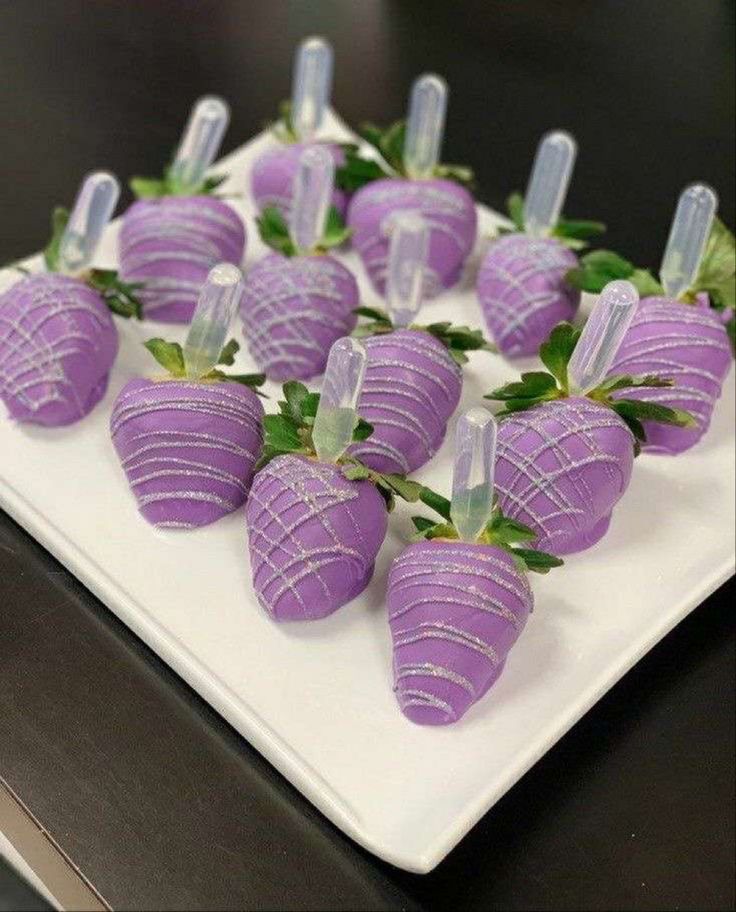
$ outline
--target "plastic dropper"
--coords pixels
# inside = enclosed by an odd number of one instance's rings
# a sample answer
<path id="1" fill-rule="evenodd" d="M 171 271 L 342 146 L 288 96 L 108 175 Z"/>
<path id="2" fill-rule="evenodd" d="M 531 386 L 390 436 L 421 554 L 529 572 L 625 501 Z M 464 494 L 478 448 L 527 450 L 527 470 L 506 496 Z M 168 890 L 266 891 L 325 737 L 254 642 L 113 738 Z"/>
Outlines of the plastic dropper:
<path id="1" fill-rule="evenodd" d="M 237 267 L 229 263 L 220 263 L 211 269 L 201 290 L 183 349 L 186 375 L 188 379 L 197 380 L 208 374 L 217 364 L 233 318 L 238 307 L 242 291 L 242 274 Z"/>
<path id="2" fill-rule="evenodd" d="M 331 45 L 323 37 L 311 37 L 302 41 L 297 50 L 293 75 L 291 118 L 293 128 L 300 142 L 310 142 L 319 128 L 330 99 L 333 63 L 333 51 Z"/>
<path id="3" fill-rule="evenodd" d="M 404 151 L 404 167 L 407 175 L 413 179 L 426 179 L 432 177 L 439 161 L 444 129 L 448 89 L 445 80 L 434 74 L 425 74 L 414 82 L 411 93 Z"/>
<path id="4" fill-rule="evenodd" d="M 556 225 L 560 217 L 567 193 L 577 152 L 577 145 L 573 137 L 567 132 L 559 130 L 547 133 L 539 143 L 524 200 L 523 214 L 526 233 L 533 237 L 540 238 L 548 236 Z"/>
<path id="5" fill-rule="evenodd" d="M 212 164 L 218 152 L 230 118 L 229 105 L 222 99 L 215 96 L 205 96 L 197 101 L 192 110 L 172 166 L 173 176 L 186 187 L 196 187 L 200 185 L 207 170 Z"/>
<path id="6" fill-rule="evenodd" d="M 313 145 L 303 151 L 300 158 L 294 186 L 294 197 L 290 221 L 291 236 L 299 252 L 307 253 L 313 250 L 322 236 L 332 193 L 335 167 L 333 158 L 327 149 L 320 145 Z"/>
<path id="7" fill-rule="evenodd" d="M 367 356 L 364 346 L 356 339 L 345 337 L 336 341 L 330 349 L 318 408 L 313 426 L 312 439 L 318 459 L 323 462 L 334 463 L 342 456 L 351 443 L 357 415 L 357 405 L 362 388 Z"/>
<path id="8" fill-rule="evenodd" d="M 484 408 L 475 407 L 464 413 L 460 418 L 456 427 L 453 481 L 450 515 L 451 520 L 463 542 L 476 542 L 491 517 L 493 509 L 495 458 L 497 425 L 492 414 Z"/>
<path id="9" fill-rule="evenodd" d="M 608 283 L 603 289 L 583 330 L 568 365 L 568 375 L 573 391 L 584 394 L 596 388 L 605 378 L 634 316 L 640 295 L 632 283 L 624 280 L 617 280 Z"/>
<path id="10" fill-rule="evenodd" d="M 705 184 L 692 184 L 681 193 L 671 228 L 660 270 L 660 278 L 666 294 L 673 298 L 678 298 L 691 287 L 697 275 L 718 206 L 718 199 L 714 190 Z"/>
<path id="11" fill-rule="evenodd" d="M 427 260 L 429 243 L 429 228 L 425 220 L 416 213 L 405 211 L 396 214 L 392 221 L 387 276 L 386 299 L 388 312 L 395 327 L 402 328 L 409 326 L 420 309 L 422 301 L 424 272 Z"/>
<path id="12" fill-rule="evenodd" d="M 91 264 L 105 228 L 110 220 L 120 194 L 120 185 L 115 176 L 108 172 L 98 171 L 90 174 L 85 178 L 79 190 L 66 227 L 61 239 L 59 249 L 59 261 L 60 271 L 67 274 L 79 273 Z"/>

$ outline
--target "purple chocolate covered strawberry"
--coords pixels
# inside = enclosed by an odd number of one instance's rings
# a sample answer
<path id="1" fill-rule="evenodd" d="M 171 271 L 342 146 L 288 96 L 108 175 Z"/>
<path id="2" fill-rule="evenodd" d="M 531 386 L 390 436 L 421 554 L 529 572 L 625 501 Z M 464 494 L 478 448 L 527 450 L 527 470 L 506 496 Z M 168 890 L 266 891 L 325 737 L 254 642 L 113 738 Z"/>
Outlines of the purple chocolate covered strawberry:
<path id="1" fill-rule="evenodd" d="M 119 254 L 121 273 L 125 280 L 145 283 L 140 295 L 146 318 L 169 323 L 187 323 L 191 320 L 200 290 L 211 268 L 221 262 L 240 264 L 244 254 L 246 239 L 244 222 L 230 205 L 212 195 L 226 177 L 205 177 L 205 173 L 214 160 L 229 119 L 229 109 L 221 99 L 209 97 L 200 100 L 193 110 L 174 162 L 166 168 L 163 179 L 132 178 L 130 187 L 139 200 L 130 207 L 124 216 L 119 239 Z"/>
<path id="2" fill-rule="evenodd" d="M 312 146 L 302 154 L 290 227 L 277 209 L 267 208 L 258 221 L 262 239 L 276 251 L 257 263 L 248 275 L 240 309 L 244 332 L 252 357 L 271 380 L 308 379 L 323 372 L 331 344 L 355 328 L 359 291 L 351 271 L 325 252 L 343 243 L 348 234 L 334 207 L 328 209 L 335 164 L 321 146 Z"/>
<path id="3" fill-rule="evenodd" d="M 313 620 L 327 616 L 357 596 L 367 586 L 387 528 L 387 512 L 392 507 L 394 494 L 416 500 L 420 487 L 399 476 L 378 474 L 344 453 L 352 440 L 363 439 L 372 432 L 369 424 L 357 418 L 354 408 L 364 368 L 365 352 L 358 341 L 346 338 L 333 345 L 321 397 L 294 380 L 286 384 L 279 414 L 264 417 L 265 438 L 263 456 L 245 508 L 253 584 L 260 604 L 276 621 Z"/>
<path id="4" fill-rule="evenodd" d="M 532 530 L 504 516 L 493 496 L 493 417 L 480 407 L 465 414 L 458 423 L 455 472 L 452 502 L 424 487 L 419 498 L 438 512 L 440 521 L 414 517 L 418 541 L 404 550 L 393 562 L 388 580 L 387 609 L 393 644 L 394 687 L 402 712 L 415 724 L 442 725 L 457 722 L 474 703 L 481 699 L 503 671 L 507 655 L 523 630 L 533 606 L 533 596 L 525 574 L 529 569 L 544 572 L 563 563 L 556 557 L 522 546 L 536 538 Z"/>
<path id="5" fill-rule="evenodd" d="M 125 385 L 114 404 L 110 425 L 112 440 L 141 513 L 148 522 L 161 528 L 193 528 L 209 524 L 238 508 L 245 501 L 261 450 L 263 406 L 251 387 L 263 382 L 262 375 L 229 375 L 217 370 L 211 377 L 195 380 L 186 377 L 183 353 L 179 345 L 154 338 L 145 345 L 169 372 L 168 376 L 152 379 L 136 378 Z M 229 364 L 238 346 L 233 340 L 222 354 Z"/>
<path id="6" fill-rule="evenodd" d="M 268 208 L 275 208 L 288 220 L 291 214 L 294 191 L 294 185 L 301 155 L 309 144 L 299 143 L 295 138 L 286 143 L 266 152 L 256 160 L 251 175 L 251 194 L 260 212 L 264 211 Z M 332 189 L 331 203 L 344 221 L 346 216 L 349 197 L 345 191 L 336 186 Z M 345 162 L 345 153 L 338 144 L 320 143 L 333 157 L 336 167 L 342 167 Z"/>
<path id="7" fill-rule="evenodd" d="M 390 238 L 396 215 L 403 212 L 412 212 L 422 217 L 430 227 L 429 251 L 424 279 L 424 296 L 432 297 L 459 282 L 465 261 L 476 243 L 477 219 L 474 199 L 463 184 L 472 184 L 472 173 L 467 168 L 437 164 L 443 129 L 447 89 L 443 80 L 434 75 L 424 75 L 413 86 L 408 125 L 398 121 L 385 132 L 371 125 L 363 126 L 361 136 L 378 150 L 380 160 L 362 158 L 354 148 L 346 147 L 346 165 L 338 171 L 338 184 L 352 191 L 357 190 L 348 209 L 348 224 L 353 233 L 353 245 L 360 256 L 375 289 L 383 295 L 386 284 Z"/>
<path id="8" fill-rule="evenodd" d="M 694 421 L 687 412 L 616 395 L 623 388 L 666 388 L 671 382 L 651 375 L 606 377 L 613 357 L 634 313 L 639 296 L 629 282 L 612 282 L 605 288 L 582 335 L 569 324 L 559 324 L 539 352 L 549 373 L 539 371 L 522 374 L 519 382 L 510 383 L 485 397 L 505 403 L 497 441 L 496 482 L 499 500 L 505 514 L 531 527 L 538 536 L 538 546 L 555 554 L 567 554 L 590 547 L 607 532 L 612 509 L 627 489 L 639 443 L 647 438 L 641 421 L 647 420 L 691 427 Z"/>
<path id="9" fill-rule="evenodd" d="M 587 238 L 604 230 L 602 223 L 583 221 L 571 221 L 560 217 L 576 154 L 576 143 L 570 135 L 560 130 L 546 135 L 539 144 L 526 196 L 514 194 L 508 198 L 509 213 L 514 225 L 513 233 L 501 232 L 506 235 L 492 243 L 481 265 L 477 281 L 478 299 L 489 330 L 500 351 L 510 357 L 535 354 L 540 345 L 559 322 L 572 320 L 579 306 L 580 292 L 565 280 L 567 273 L 579 264 L 573 249 L 584 247 Z"/>
<path id="10" fill-rule="evenodd" d="M 456 410 L 462 390 L 462 365 L 467 362 L 466 350 L 490 350 L 479 330 L 444 323 L 396 328 L 383 310 L 363 307 L 356 311 L 372 321 L 358 327 L 355 334 L 363 337 L 368 357 L 363 389 L 358 407 L 360 415 L 372 425 L 374 431 L 369 439 L 352 447 L 351 452 L 371 468 L 385 472 L 410 473 L 424 465 L 436 452 L 444 440 L 447 423 Z"/>
<path id="11" fill-rule="evenodd" d="M 676 455 L 692 447 L 707 432 L 715 404 L 729 370 L 736 333 L 734 278 L 736 263 L 733 234 L 714 215 L 717 202 L 713 191 L 703 185 L 691 185 L 681 195 L 660 272 L 661 285 L 647 270 L 638 269 L 619 256 L 608 251 L 597 251 L 583 258 L 580 269 L 573 272 L 572 279 L 584 290 L 598 291 L 605 275 L 625 276 L 645 294 L 611 368 L 615 374 L 655 373 L 672 381 L 671 387 L 654 390 L 623 390 L 620 394 L 626 397 L 689 411 L 695 419 L 696 427 L 658 426 L 644 421 L 647 439 L 642 448 L 648 452 Z"/>
<path id="12" fill-rule="evenodd" d="M 207 525 L 238 508 L 245 500 L 261 450 L 263 409 L 253 388 L 265 382 L 264 375 L 235 375 L 221 371 L 219 365 L 232 365 L 239 347 L 235 339 L 222 346 L 242 290 L 242 275 L 237 268 L 225 262 L 212 269 L 200 293 L 198 304 L 184 347 L 155 338 L 144 345 L 167 372 L 163 377 L 131 380 L 123 389 L 114 404 L 110 425 L 112 440 L 143 517 L 157 527 L 189 529 Z"/>
<path id="13" fill-rule="evenodd" d="M 315 135 L 321 126 L 329 104 L 332 77 L 333 51 L 328 42 L 322 37 L 310 37 L 301 42 L 295 54 L 291 101 L 281 103 L 279 118 L 270 131 L 279 144 L 262 154 L 255 162 L 251 175 L 251 194 L 260 212 L 268 208 L 276 208 L 287 221 L 291 215 L 296 179 L 302 153 L 311 144 L 316 144 Z M 342 219 L 346 216 L 348 194 L 338 187 L 333 187 L 330 201 Z M 343 149 L 338 143 L 320 142 L 333 158 L 335 166 L 343 166 L 345 159 Z"/>
<path id="14" fill-rule="evenodd" d="M 44 254 L 47 273 L 28 275 L 0 296 L 0 396 L 14 420 L 51 427 L 68 425 L 86 416 L 103 396 L 107 388 L 109 373 L 118 352 L 118 336 L 111 312 L 127 317 L 140 315 L 140 306 L 135 297 L 136 287 L 121 283 L 113 270 L 90 269 L 89 264 L 119 195 L 119 185 L 112 175 L 98 172 L 89 176 L 82 185 L 72 214 L 62 208 L 54 212 L 52 239 Z"/>

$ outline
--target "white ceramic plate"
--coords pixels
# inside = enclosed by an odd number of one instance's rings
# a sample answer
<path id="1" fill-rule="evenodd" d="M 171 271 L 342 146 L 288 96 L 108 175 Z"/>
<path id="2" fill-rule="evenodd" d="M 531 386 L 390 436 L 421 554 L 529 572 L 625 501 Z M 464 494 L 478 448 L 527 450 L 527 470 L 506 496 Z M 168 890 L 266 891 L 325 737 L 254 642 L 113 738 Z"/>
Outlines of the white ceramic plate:
<path id="1" fill-rule="evenodd" d="M 410 532 L 411 507 L 400 507 L 394 516 L 370 586 L 362 596 L 326 620 L 289 626 L 273 624 L 258 606 L 252 592 L 242 509 L 202 531 L 180 533 L 155 531 L 140 518 L 109 441 L 108 420 L 114 398 L 129 378 L 153 370 L 153 361 L 139 342 L 157 333 L 182 341 L 184 329 L 118 321 L 122 346 L 105 399 L 85 420 L 69 428 L 52 431 L 19 426 L 0 418 L 0 504 L 187 681 L 336 825 L 370 851 L 398 866 L 416 872 L 429 872 L 480 818 L 642 655 L 734 572 L 734 389 L 730 376 L 706 441 L 678 459 L 644 456 L 637 460 L 633 481 L 603 541 L 547 577 L 532 576 L 537 606 L 498 683 L 458 724 L 445 728 L 419 728 L 402 717 L 392 691 L 390 637 L 383 604 L 388 567 Z M 252 160 L 273 141 L 262 135 L 224 160 L 218 168 L 231 174 L 226 188 L 246 193 L 233 204 L 249 221 L 248 265 L 263 253 L 247 196 L 247 177 Z M 518 368 L 486 353 L 475 353 L 467 370 L 462 409 L 478 403 L 483 393 L 516 375 Z M 463 287 L 426 305 L 425 317 L 481 325 L 470 277 Z M 436 459 L 416 477 L 447 492 L 452 447 L 446 442 Z M 104 261 L 114 265 L 117 227 L 111 226 L 104 243 Z M 344 257 L 361 278 L 365 303 L 380 303 L 363 279 L 355 256 Z M 481 235 L 487 235 L 499 218 L 481 208 Z M 16 280 L 14 272 L 0 273 L 0 290 Z M 255 369 L 241 351 L 239 367 Z"/>

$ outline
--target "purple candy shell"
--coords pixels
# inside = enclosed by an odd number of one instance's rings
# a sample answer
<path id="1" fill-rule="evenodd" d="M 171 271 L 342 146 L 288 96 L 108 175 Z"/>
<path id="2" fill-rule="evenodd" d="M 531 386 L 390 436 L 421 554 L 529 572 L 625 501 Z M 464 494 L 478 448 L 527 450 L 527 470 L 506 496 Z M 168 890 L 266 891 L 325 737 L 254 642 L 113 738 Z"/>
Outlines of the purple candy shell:
<path id="1" fill-rule="evenodd" d="M 611 374 L 653 374 L 675 381 L 671 388 L 623 390 L 620 397 L 644 400 L 690 412 L 696 419 L 698 428 L 687 429 L 644 421 L 648 441 L 641 447 L 648 452 L 676 455 L 695 445 L 708 430 L 714 408 L 732 361 L 731 345 L 720 315 L 708 306 L 688 305 L 674 299 L 654 296 L 643 299 L 611 367 Z"/>
<path id="2" fill-rule="evenodd" d="M 109 310 L 100 294 L 75 278 L 50 273 L 33 275 L 19 281 L 0 297 L 0 396 L 14 420 L 52 427 L 67 425 L 86 416 L 105 394 L 110 370 L 118 352 L 118 334 Z"/>
<path id="3" fill-rule="evenodd" d="M 402 329 L 386 334 L 363 339 L 368 355 L 366 371 L 358 408 L 359 414 L 374 427 L 374 432 L 368 440 L 352 446 L 350 452 L 376 471 L 405 474 L 414 471 L 426 463 L 435 453 L 444 439 L 447 422 L 457 407 L 462 389 L 462 371 L 441 342 L 425 331 Z"/>
<path id="4" fill-rule="evenodd" d="M 589 548 L 607 532 L 612 509 L 627 489 L 633 467 L 633 436 L 624 422 L 611 409 L 584 398 L 570 398 L 553 401 L 506 417 L 499 424 L 496 459 L 495 482 L 500 504 L 505 514 L 531 527 L 540 536 L 533 546 L 559 556 Z"/>
<path id="5" fill-rule="evenodd" d="M 205 383 L 182 380 L 150 380 L 139 378 L 131 381 L 123 388 L 114 405 L 110 423 L 113 442 L 143 517 L 160 528 L 192 528 L 206 525 L 233 511 L 245 501 L 261 449 L 263 406 L 251 388 L 232 382 Z"/>
<path id="6" fill-rule="evenodd" d="M 251 175 L 251 194 L 260 212 L 267 207 L 277 207 L 288 220 L 291 212 L 293 182 L 297 172 L 301 155 L 307 145 L 303 144 L 283 144 L 264 153 L 255 161 Z M 344 220 L 347 211 L 349 197 L 347 193 L 336 186 L 332 194 L 332 203 Z M 321 144 L 330 151 L 337 167 L 343 165 L 345 160 L 344 152 L 338 144 Z"/>
<path id="7" fill-rule="evenodd" d="M 245 228 L 239 215 L 227 204 L 211 196 L 167 197 L 136 202 L 125 212 L 120 233 L 119 246 L 121 278 L 127 282 L 141 282 L 145 285 L 138 293 L 146 318 L 169 323 L 187 323 L 191 320 L 201 288 L 211 268 L 222 261 L 240 265 L 245 249 Z"/>
<path id="8" fill-rule="evenodd" d="M 348 481 L 339 466 L 291 455 L 277 457 L 256 474 L 246 506 L 246 515 L 253 583 L 260 604 L 276 621 L 313 620 L 327 616 L 360 594 L 371 579 L 375 559 L 386 534 L 387 514 L 384 500 L 372 483 L 365 481 Z"/>
<path id="9" fill-rule="evenodd" d="M 354 312 L 359 303 L 359 291 L 354 277 L 347 268 L 331 256 L 319 255 L 288 258 L 274 252 L 258 262 L 247 275 L 240 307 L 244 333 L 251 355 L 262 370 L 273 380 L 308 379 L 323 372 L 331 346 L 337 339 L 350 334 L 358 320 Z"/>
<path id="10" fill-rule="evenodd" d="M 484 695 L 501 673 L 508 653 L 523 629 L 533 606 L 533 597 L 528 582 L 507 552 L 495 546 L 436 540 L 413 543 L 397 557 L 390 570 L 387 601 L 394 652 L 394 688 L 403 713 L 416 724 L 442 725 L 458 721 L 470 707 Z"/>
<path id="11" fill-rule="evenodd" d="M 535 239 L 523 234 L 510 234 L 492 243 L 481 265 L 476 288 L 480 305 L 488 328 L 499 350 L 505 355 L 510 357 L 536 354 L 540 346 L 559 322 L 572 320 L 579 306 L 580 293 L 564 281 L 565 274 L 578 265 L 578 259 L 570 249 L 554 239 Z"/>
<path id="12" fill-rule="evenodd" d="M 374 288 L 383 296 L 385 287 L 389 247 L 389 220 L 397 211 L 411 211 L 420 213 L 430 226 L 430 242 L 424 292 L 425 297 L 433 297 L 458 282 L 465 262 L 475 243 L 477 224 L 475 203 L 469 192 L 453 181 L 439 179 L 419 180 L 389 178 L 375 181 L 360 189 L 352 198 L 348 212 L 348 225 L 353 231 L 353 247 L 359 253 Z"/>

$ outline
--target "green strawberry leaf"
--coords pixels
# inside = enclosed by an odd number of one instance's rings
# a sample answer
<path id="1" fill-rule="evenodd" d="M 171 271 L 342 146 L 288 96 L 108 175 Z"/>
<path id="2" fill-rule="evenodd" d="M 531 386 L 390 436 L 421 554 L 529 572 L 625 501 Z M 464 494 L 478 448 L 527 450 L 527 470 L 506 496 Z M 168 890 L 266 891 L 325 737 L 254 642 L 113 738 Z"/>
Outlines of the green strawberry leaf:
<path id="1" fill-rule="evenodd" d="M 657 403 L 650 402 L 643 400 L 617 399 L 611 401 L 610 405 L 617 414 L 624 418 L 633 418 L 640 422 L 651 421 L 684 428 L 694 428 L 698 426 L 695 419 L 690 413 L 683 410 L 670 408 Z"/>
<path id="2" fill-rule="evenodd" d="M 362 418 L 359 418 L 357 423 L 353 432 L 353 442 L 360 442 L 366 440 L 373 434 L 374 430 L 373 426 Z"/>
<path id="3" fill-rule="evenodd" d="M 562 322 L 553 329 L 547 341 L 540 346 L 539 355 L 544 364 L 557 381 L 561 390 L 566 394 L 569 390 L 568 371 L 568 364 L 582 332 L 567 322 Z"/>
<path id="4" fill-rule="evenodd" d="M 630 375 L 616 375 L 607 378 L 594 390 L 589 394 L 590 398 L 597 398 L 605 399 L 608 394 L 622 389 L 641 388 L 658 388 L 671 387 L 674 381 L 668 379 L 664 379 L 654 375 L 644 375 L 640 376 Z"/>
<path id="5" fill-rule="evenodd" d="M 147 178 L 138 176 L 130 179 L 129 184 L 130 189 L 137 199 L 151 199 L 163 197 L 168 195 L 168 184 L 165 178 Z"/>
<path id="6" fill-rule="evenodd" d="M 438 339 L 448 350 L 455 361 L 462 366 L 469 360 L 464 352 L 481 350 L 496 353 L 498 349 L 485 339 L 480 329 L 472 329 L 466 326 L 454 326 L 448 322 L 440 322 L 411 328 L 421 329 Z"/>
<path id="7" fill-rule="evenodd" d="M 548 573 L 550 569 L 556 568 L 565 565 L 563 560 L 549 553 L 532 549 L 510 548 L 509 550 L 513 557 L 520 560 L 525 570 L 542 574 Z"/>
<path id="8" fill-rule="evenodd" d="M 298 425 L 302 425 L 304 420 L 302 408 L 304 402 L 309 393 L 308 388 L 303 384 L 297 381 L 288 381 L 283 384 L 282 390 L 285 401 L 279 403 L 280 406 L 284 406 L 282 412 L 289 417 Z"/>
<path id="9" fill-rule="evenodd" d="M 269 398 L 258 388 L 265 383 L 266 378 L 265 374 L 260 373 L 244 374 L 230 374 L 217 369 L 213 369 L 202 378 L 202 380 L 214 380 L 226 382 L 234 382 L 249 387 L 259 396 L 263 398 Z"/>
<path id="10" fill-rule="evenodd" d="M 450 522 L 450 511 L 451 505 L 449 500 L 436 492 L 425 486 L 424 486 L 419 494 L 419 498 L 424 504 L 432 509 L 444 519 Z"/>
<path id="11" fill-rule="evenodd" d="M 606 225 L 600 221 L 582 220 L 575 220 L 567 219 L 563 217 L 558 222 L 553 231 L 553 236 L 563 239 L 581 241 L 585 242 L 591 237 L 605 233 L 606 229 Z"/>
<path id="12" fill-rule="evenodd" d="M 523 572 L 530 571 L 545 573 L 563 563 L 559 558 L 541 551 L 518 547 L 518 543 L 525 543 L 535 540 L 537 536 L 535 532 L 523 523 L 505 516 L 496 497 L 491 518 L 477 540 L 481 543 L 500 547 L 513 557 L 519 570 Z M 426 487 L 422 487 L 418 498 L 442 517 L 442 523 L 420 516 L 411 517 L 416 531 L 412 537 L 414 541 L 439 538 L 448 539 L 458 539 L 458 533 L 450 518 L 451 505 L 449 500 Z"/>
<path id="13" fill-rule="evenodd" d="M 220 353 L 217 363 L 228 366 L 232 366 L 234 364 L 235 356 L 239 350 L 240 346 L 236 339 L 232 338 L 225 344 Z"/>
<path id="14" fill-rule="evenodd" d="M 304 421 L 306 425 L 312 424 L 316 415 L 320 399 L 320 394 L 315 392 L 309 392 L 302 402 L 302 413 L 304 417 Z"/>
<path id="15" fill-rule="evenodd" d="M 524 213 L 524 198 L 521 193 L 515 192 L 508 197 L 506 203 L 508 213 L 516 229 L 520 232 L 525 232 Z"/>
<path id="16" fill-rule="evenodd" d="M 606 250 L 595 250 L 581 257 L 579 267 L 569 270 L 565 277 L 568 284 L 581 290 L 592 293 L 599 293 L 610 281 L 618 279 L 630 279 L 636 269 L 633 265 L 615 252 Z"/>
<path id="17" fill-rule="evenodd" d="M 399 173 L 403 172 L 404 164 L 403 160 L 406 131 L 406 120 L 398 120 L 386 129 L 381 138 L 379 147 L 382 155 L 386 162 Z"/>
<path id="18" fill-rule="evenodd" d="M 297 252 L 296 247 L 290 236 L 288 226 L 284 217 L 277 207 L 266 207 L 256 221 L 261 238 L 267 246 L 287 257 L 293 257 Z"/>
<path id="19" fill-rule="evenodd" d="M 183 351 L 181 345 L 177 343 L 172 343 L 157 337 L 148 340 L 143 343 L 147 350 L 151 353 L 158 363 L 174 377 L 184 377 L 186 373 Z"/>
<path id="20" fill-rule="evenodd" d="M 534 541 L 539 537 L 532 529 L 518 521 L 505 516 L 497 504 L 492 517 L 486 527 L 486 535 L 491 543 L 508 545 L 526 542 Z"/>
<path id="21" fill-rule="evenodd" d="M 736 316 L 733 316 L 726 324 L 726 330 L 731 343 L 733 353 L 736 358 Z"/>
<path id="22" fill-rule="evenodd" d="M 440 179 L 448 180 L 458 184 L 474 194 L 478 191 L 478 187 L 474 171 L 469 167 L 461 165 L 451 164 L 438 164 L 434 170 L 434 176 Z"/>
<path id="23" fill-rule="evenodd" d="M 642 298 L 652 296 L 663 295 L 664 291 L 663 287 L 650 270 L 641 268 L 636 268 L 631 274 L 628 279 L 635 287 Z"/>
<path id="24" fill-rule="evenodd" d="M 343 245 L 352 234 L 352 230 L 347 228 L 338 211 L 335 206 L 330 206 L 326 219 L 324 231 L 318 245 L 318 250 L 325 251 Z"/>
<path id="25" fill-rule="evenodd" d="M 353 311 L 356 315 L 365 317 L 374 321 L 386 323 L 393 329 L 393 325 L 386 311 L 376 307 L 360 306 Z"/>
<path id="26" fill-rule="evenodd" d="M 708 293 L 712 304 L 716 309 L 736 308 L 736 244 L 734 236 L 720 219 L 716 218 L 714 222 L 696 278 L 690 291 L 692 295 L 702 291 Z"/>
<path id="27" fill-rule="evenodd" d="M 51 237 L 43 253 L 45 265 L 48 272 L 54 272 L 58 270 L 60 257 L 60 247 L 62 238 L 70 217 L 70 211 L 63 207 L 56 207 L 53 211 L 51 221 Z"/>
<path id="28" fill-rule="evenodd" d="M 391 175 L 391 173 L 378 162 L 374 160 L 361 157 L 356 150 L 355 145 L 347 144 L 343 146 L 345 159 L 343 164 L 336 169 L 335 180 L 336 186 L 348 192 L 352 193 L 374 181 Z"/>
<path id="29" fill-rule="evenodd" d="M 264 416 L 262 421 L 264 432 L 264 445 L 285 452 L 303 451 L 303 442 L 299 434 L 298 426 L 283 415 L 270 414 Z"/>
<path id="30" fill-rule="evenodd" d="M 211 195 L 227 179 L 227 175 L 216 175 L 206 176 L 199 184 L 193 185 L 185 182 L 180 179 L 172 163 L 164 167 L 163 178 L 152 178 L 136 176 L 130 179 L 129 186 L 134 195 L 138 199 L 153 199 L 171 196 L 182 197 L 204 195 Z"/>
<path id="31" fill-rule="evenodd" d="M 510 382 L 486 395 L 484 398 L 505 402 L 511 400 L 529 400 L 531 405 L 550 398 L 558 398 L 558 389 L 556 379 L 550 374 L 542 371 L 522 373 L 520 381 Z"/>
<path id="32" fill-rule="evenodd" d="M 275 122 L 266 124 L 266 129 L 270 129 L 274 134 L 278 140 L 285 144 L 290 144 L 297 143 L 299 139 L 294 128 L 292 118 L 292 105 L 290 100 L 285 100 L 280 103 L 278 108 L 279 114 L 278 118 Z"/>
<path id="33" fill-rule="evenodd" d="M 142 304 L 136 294 L 139 289 L 143 287 L 144 283 L 127 283 L 120 280 L 117 270 L 103 269 L 91 269 L 86 274 L 85 278 L 88 285 L 99 292 L 111 312 L 126 319 L 135 318 L 139 320 L 143 320 L 143 313 Z"/>

